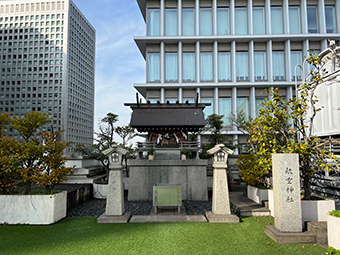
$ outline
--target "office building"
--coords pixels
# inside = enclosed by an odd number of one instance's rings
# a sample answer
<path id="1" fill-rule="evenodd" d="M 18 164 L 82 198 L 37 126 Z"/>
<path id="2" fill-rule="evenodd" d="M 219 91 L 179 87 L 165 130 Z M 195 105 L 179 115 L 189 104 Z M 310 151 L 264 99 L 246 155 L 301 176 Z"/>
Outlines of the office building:
<path id="1" fill-rule="evenodd" d="M 151 103 L 162 102 L 193 102 L 198 91 L 201 103 L 212 103 L 211 107 L 206 107 L 205 112 L 206 116 L 215 113 L 224 116 L 225 131 L 229 140 L 237 140 L 241 144 L 246 142 L 243 134 L 230 124 L 227 117 L 242 110 L 249 116 L 254 118 L 266 96 L 262 92 L 265 88 L 279 87 L 282 95 L 288 99 L 295 95 L 295 77 L 300 84 L 303 76 L 301 68 L 295 66 L 302 65 L 304 56 L 308 56 L 308 50 L 319 52 L 327 48 L 329 39 L 340 40 L 340 1 L 330 0 L 137 0 L 146 25 L 146 35 L 134 38 L 146 62 L 146 83 L 134 85 L 137 91 Z M 304 67 L 305 76 L 310 71 L 306 63 Z"/>
<path id="2" fill-rule="evenodd" d="M 95 51 L 95 41 L 96 33 L 94 28 L 71 0 L 0 0 L 0 112 L 8 112 L 21 118 L 26 112 L 34 111 L 51 114 L 51 123 L 42 128 L 48 130 L 66 130 L 62 135 L 62 139 L 77 144 L 91 145 L 93 141 L 94 95 Z M 20 139 L 17 133 L 12 130 L 8 130 L 8 135 Z M 72 151 L 68 148 L 67 155 Z"/>

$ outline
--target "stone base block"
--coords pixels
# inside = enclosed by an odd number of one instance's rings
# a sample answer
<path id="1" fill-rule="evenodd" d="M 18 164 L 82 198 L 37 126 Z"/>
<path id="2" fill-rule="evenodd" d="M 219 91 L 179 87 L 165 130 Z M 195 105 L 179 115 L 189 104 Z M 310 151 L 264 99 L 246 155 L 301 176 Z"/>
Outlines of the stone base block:
<path id="1" fill-rule="evenodd" d="M 277 243 L 280 244 L 306 244 L 310 243 L 314 244 L 316 243 L 316 239 L 315 235 L 308 231 L 304 232 L 282 232 L 276 229 L 275 226 L 265 226 L 264 231 L 266 235 L 267 235 Z"/>
<path id="2" fill-rule="evenodd" d="M 120 223 L 128 223 L 129 220 L 131 216 L 131 212 L 125 212 L 124 214 L 120 216 L 112 215 L 106 215 L 105 213 L 100 216 L 97 220 L 97 223 L 100 224 Z"/>
<path id="3" fill-rule="evenodd" d="M 207 211 L 205 214 L 206 217 L 210 223 L 239 223 L 239 217 L 233 214 L 214 214 L 210 211 Z"/>
<path id="4" fill-rule="evenodd" d="M 325 245 L 329 244 L 328 243 L 327 230 L 327 221 L 315 221 L 313 222 L 308 222 L 307 225 L 307 230 L 316 236 L 316 244 Z"/>

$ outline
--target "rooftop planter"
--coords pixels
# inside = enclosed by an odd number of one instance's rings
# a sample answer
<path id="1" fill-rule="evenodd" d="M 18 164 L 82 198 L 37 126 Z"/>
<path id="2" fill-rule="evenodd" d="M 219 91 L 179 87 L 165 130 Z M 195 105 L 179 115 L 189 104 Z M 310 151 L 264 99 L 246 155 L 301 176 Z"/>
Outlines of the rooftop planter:
<path id="1" fill-rule="evenodd" d="M 335 208 L 335 201 L 333 200 L 301 200 L 302 221 L 303 225 L 305 222 L 314 221 L 327 221 L 328 212 L 334 210 Z"/>
<path id="2" fill-rule="evenodd" d="M 0 204 L 2 205 L 0 211 L 0 224 L 18 224 L 41 225 L 49 225 L 55 223 L 60 220 L 66 217 L 67 209 L 67 193 L 68 192 L 64 191 L 59 193 L 50 195 L 0 195 Z"/>
<path id="3" fill-rule="evenodd" d="M 267 189 L 260 189 L 256 187 L 249 185 L 247 187 L 247 197 L 253 201 L 261 205 L 262 205 L 262 201 L 268 201 L 268 194 L 269 190 Z"/>
<path id="4" fill-rule="evenodd" d="M 333 211 L 327 215 L 327 226 L 328 242 L 328 246 L 332 247 L 336 249 L 340 250 L 340 241 L 339 243 L 340 237 L 340 212 L 337 210 L 335 210 Z"/>

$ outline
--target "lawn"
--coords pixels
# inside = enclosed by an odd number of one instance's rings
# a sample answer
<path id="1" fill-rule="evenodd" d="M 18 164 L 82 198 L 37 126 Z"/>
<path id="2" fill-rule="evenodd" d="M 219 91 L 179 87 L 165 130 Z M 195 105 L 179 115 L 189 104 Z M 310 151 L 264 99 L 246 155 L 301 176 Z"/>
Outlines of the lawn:
<path id="1" fill-rule="evenodd" d="M 267 217 L 243 218 L 240 224 L 181 223 L 140 223 L 118 224 L 96 224 L 96 218 L 68 218 L 50 226 L 0 226 L 0 254 L 7 254 L 69 254 L 170 254 L 268 254 L 290 254 L 325 254 L 326 250 L 321 246 L 312 244 L 300 245 L 277 244 L 264 234 L 264 225 L 273 224 L 273 218 Z"/>

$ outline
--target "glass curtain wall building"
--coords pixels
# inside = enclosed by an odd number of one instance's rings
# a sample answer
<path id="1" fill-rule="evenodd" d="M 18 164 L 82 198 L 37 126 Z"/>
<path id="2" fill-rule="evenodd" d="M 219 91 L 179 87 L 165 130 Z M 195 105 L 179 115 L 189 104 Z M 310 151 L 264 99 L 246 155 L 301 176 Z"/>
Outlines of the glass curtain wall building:
<path id="1" fill-rule="evenodd" d="M 93 27 L 71 0 L 10 0 L 0 0 L 0 112 L 8 112 L 22 119 L 26 112 L 35 111 L 50 114 L 51 122 L 42 130 L 65 130 L 61 138 L 76 144 L 92 145 L 93 140 L 95 50 L 95 41 L 96 33 Z M 8 130 L 8 135 L 15 138 L 20 139 L 19 135 L 12 130 Z M 72 150 L 68 149 L 65 153 L 70 154 Z"/>
<path id="2" fill-rule="evenodd" d="M 159 100 L 161 103 L 178 101 L 182 103 L 186 101 L 192 102 L 199 92 L 201 102 L 213 103 L 205 111 L 206 115 L 214 113 L 224 115 L 224 129 L 227 133 L 228 139 L 245 143 L 245 138 L 240 131 L 232 127 L 227 119 L 232 113 L 237 115 L 241 110 L 254 119 L 266 97 L 262 92 L 266 88 L 279 87 L 281 93 L 287 100 L 295 95 L 295 76 L 300 83 L 303 76 L 302 71 L 297 65 L 302 65 L 304 56 L 308 56 L 308 50 L 319 52 L 327 48 L 329 39 L 340 40 L 340 1 L 332 0 L 172 0 L 137 0 L 146 24 L 146 36 L 135 36 L 135 41 L 146 61 L 146 83 L 134 85 L 144 98 L 155 103 Z M 306 76 L 310 70 L 306 63 L 304 70 Z"/>

